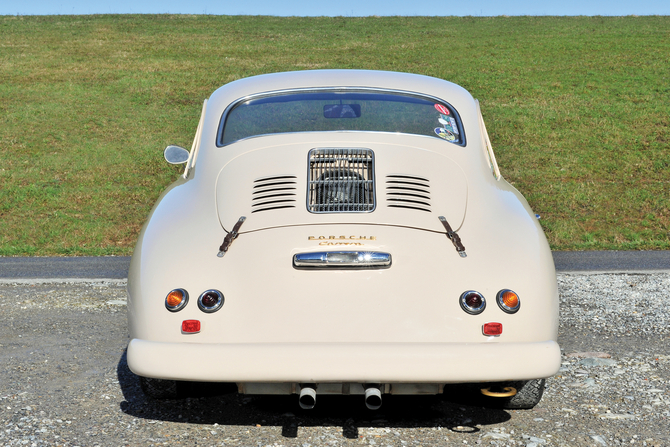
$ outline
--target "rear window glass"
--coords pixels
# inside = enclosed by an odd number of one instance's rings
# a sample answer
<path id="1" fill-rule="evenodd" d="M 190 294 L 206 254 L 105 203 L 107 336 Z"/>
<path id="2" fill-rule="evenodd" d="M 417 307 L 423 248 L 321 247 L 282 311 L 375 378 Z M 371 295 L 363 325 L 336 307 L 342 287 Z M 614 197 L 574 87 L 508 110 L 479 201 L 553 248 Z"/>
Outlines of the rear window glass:
<path id="1" fill-rule="evenodd" d="M 373 131 L 425 135 L 462 145 L 462 128 L 455 110 L 449 104 L 437 102 L 433 99 L 405 94 L 334 90 L 280 94 L 249 99 L 240 102 L 230 109 L 222 122 L 222 127 L 219 134 L 219 145 L 224 145 L 253 136 L 295 132 L 346 131 Z"/>

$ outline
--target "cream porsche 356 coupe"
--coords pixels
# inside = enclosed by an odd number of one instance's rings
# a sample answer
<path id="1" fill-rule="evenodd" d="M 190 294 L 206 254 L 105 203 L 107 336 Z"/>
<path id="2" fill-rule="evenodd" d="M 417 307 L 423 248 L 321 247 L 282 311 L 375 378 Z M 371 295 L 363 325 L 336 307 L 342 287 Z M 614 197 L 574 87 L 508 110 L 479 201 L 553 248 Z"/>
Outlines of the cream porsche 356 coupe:
<path id="1" fill-rule="evenodd" d="M 141 232 L 130 266 L 128 285 L 129 344 L 126 358 L 149 398 L 174 397 L 184 381 L 236 383 L 240 394 L 296 394 L 301 408 L 312 408 L 319 394 L 358 394 L 370 409 L 379 408 L 384 394 L 440 394 L 450 384 L 476 384 L 482 393 L 505 408 L 531 408 L 541 400 L 546 378 L 559 371 L 557 282 L 551 253 L 540 225 L 523 196 L 501 177 L 477 101 L 463 88 L 441 79 L 402 73 L 349 70 L 321 70 L 262 75 L 232 82 L 216 90 L 205 103 L 191 151 L 171 145 L 164 152 L 168 163 L 185 163 L 184 174 L 161 195 Z"/>

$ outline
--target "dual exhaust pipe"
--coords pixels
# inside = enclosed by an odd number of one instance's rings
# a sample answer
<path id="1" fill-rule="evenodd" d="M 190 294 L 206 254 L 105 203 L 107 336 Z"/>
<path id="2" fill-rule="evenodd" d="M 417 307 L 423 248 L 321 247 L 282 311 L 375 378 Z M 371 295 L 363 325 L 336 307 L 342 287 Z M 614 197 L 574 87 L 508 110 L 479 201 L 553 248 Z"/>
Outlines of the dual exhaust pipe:
<path id="1" fill-rule="evenodd" d="M 382 404 L 382 395 L 380 385 L 364 385 L 365 391 L 364 398 L 366 407 L 370 410 L 378 410 Z M 305 384 L 300 386 L 299 404 L 301 409 L 313 409 L 316 402 L 316 384 Z"/>
<path id="2" fill-rule="evenodd" d="M 381 407 L 382 403 L 382 398 L 380 386 L 370 385 L 365 387 L 365 403 L 366 407 L 370 410 L 377 410 Z"/>
<path id="3" fill-rule="evenodd" d="M 311 409 L 315 406 L 316 400 L 316 385 L 302 385 L 301 388 L 299 398 L 299 404 L 301 409 Z"/>

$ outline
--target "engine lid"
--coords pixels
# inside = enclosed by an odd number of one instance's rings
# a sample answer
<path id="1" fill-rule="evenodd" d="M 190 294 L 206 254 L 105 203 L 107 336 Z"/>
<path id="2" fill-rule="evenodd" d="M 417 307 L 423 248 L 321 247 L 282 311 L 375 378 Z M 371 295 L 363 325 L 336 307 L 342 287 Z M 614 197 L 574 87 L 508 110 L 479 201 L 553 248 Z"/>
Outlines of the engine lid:
<path id="1" fill-rule="evenodd" d="M 416 228 L 445 233 L 445 229 L 438 216 L 444 216 L 456 232 L 462 224 L 465 216 L 467 197 L 467 181 L 463 170 L 445 154 L 420 148 L 389 144 L 356 141 L 329 145 L 306 143 L 253 147 L 230 160 L 221 170 L 216 184 L 216 200 L 219 219 L 224 229 L 229 233 L 242 216 L 247 217 L 238 232 L 242 233 L 271 228 L 300 225 L 350 224 L 388 225 Z"/>

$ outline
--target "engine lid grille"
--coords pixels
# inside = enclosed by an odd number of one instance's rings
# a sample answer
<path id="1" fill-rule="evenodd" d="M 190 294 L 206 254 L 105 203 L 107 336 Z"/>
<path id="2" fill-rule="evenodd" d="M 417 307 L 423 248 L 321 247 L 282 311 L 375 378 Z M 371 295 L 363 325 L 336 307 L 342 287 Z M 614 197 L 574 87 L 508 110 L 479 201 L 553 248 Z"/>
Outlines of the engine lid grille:
<path id="1" fill-rule="evenodd" d="M 309 151 L 308 206 L 308 211 L 315 213 L 355 213 L 370 212 L 375 209 L 374 174 L 374 155 L 372 150 L 359 148 L 320 148 Z"/>
<path id="2" fill-rule="evenodd" d="M 387 203 L 389 208 L 401 208 L 431 212 L 430 183 L 428 179 L 416 176 L 404 175 L 388 175 L 386 178 Z"/>
<path id="3" fill-rule="evenodd" d="M 254 180 L 253 184 L 252 199 L 252 213 L 288 208 L 294 208 L 296 200 L 296 177 L 287 175 L 285 176 L 275 176 L 262 178 Z"/>

